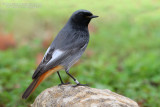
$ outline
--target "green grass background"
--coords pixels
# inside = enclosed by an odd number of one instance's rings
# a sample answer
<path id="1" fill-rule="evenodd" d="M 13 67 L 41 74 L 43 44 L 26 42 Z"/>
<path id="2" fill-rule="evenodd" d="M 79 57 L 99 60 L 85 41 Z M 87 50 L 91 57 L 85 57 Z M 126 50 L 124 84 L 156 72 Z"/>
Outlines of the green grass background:
<path id="1" fill-rule="evenodd" d="M 91 25 L 94 29 L 91 33 L 89 45 L 86 52 L 82 57 L 80 63 L 76 66 L 71 68 L 70 73 L 74 75 L 81 83 L 88 83 L 92 87 L 103 89 L 109 89 L 117 93 L 133 99 L 142 107 L 159 107 L 160 105 L 160 62 L 160 2 L 157 0 L 101 0 L 90 0 L 86 1 L 82 0 L 68 0 L 64 1 L 48 0 L 34 0 L 36 1 L 28 0 L 0 0 L 0 25 L 3 31 L 13 33 L 17 42 L 17 47 L 3 51 L 0 51 L 0 107 L 24 107 L 32 103 L 38 94 L 45 89 L 59 84 L 60 82 L 56 73 L 43 82 L 30 97 L 28 100 L 21 100 L 21 95 L 30 83 L 32 75 L 37 66 L 36 63 L 36 55 L 40 52 L 44 52 L 47 50 L 42 47 L 42 40 L 49 35 L 46 34 L 47 31 L 51 32 L 54 38 L 56 35 L 63 26 L 74 11 L 80 9 L 85 9 L 89 10 L 100 17 L 91 21 Z M 30 3 L 40 6 L 38 8 L 28 7 L 28 8 L 13 6 L 19 4 Z M 61 74 L 65 81 L 73 81 L 62 70 Z"/>

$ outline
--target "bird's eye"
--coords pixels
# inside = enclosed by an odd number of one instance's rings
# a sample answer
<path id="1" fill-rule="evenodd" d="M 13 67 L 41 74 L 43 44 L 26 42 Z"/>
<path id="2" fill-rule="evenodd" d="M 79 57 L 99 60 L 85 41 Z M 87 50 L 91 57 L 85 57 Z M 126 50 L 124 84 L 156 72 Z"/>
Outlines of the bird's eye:
<path id="1" fill-rule="evenodd" d="M 92 16 L 92 14 L 90 13 L 85 13 L 85 16 Z"/>
<path id="2" fill-rule="evenodd" d="M 87 13 L 83 16 L 88 19 L 89 18 L 90 20 L 90 16 L 91 16 L 93 15 L 89 13 Z"/>

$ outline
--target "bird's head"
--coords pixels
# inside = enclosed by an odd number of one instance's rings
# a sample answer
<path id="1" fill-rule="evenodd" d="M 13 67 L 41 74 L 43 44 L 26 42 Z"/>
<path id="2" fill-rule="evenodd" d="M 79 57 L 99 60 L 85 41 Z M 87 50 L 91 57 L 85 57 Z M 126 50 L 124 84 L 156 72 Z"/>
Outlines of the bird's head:
<path id="1" fill-rule="evenodd" d="M 86 10 L 78 10 L 76 11 L 72 14 L 72 15 L 70 19 L 71 22 L 77 25 L 84 26 L 88 26 L 89 23 L 92 18 L 97 18 L 98 16 L 92 14 L 90 11 Z"/>

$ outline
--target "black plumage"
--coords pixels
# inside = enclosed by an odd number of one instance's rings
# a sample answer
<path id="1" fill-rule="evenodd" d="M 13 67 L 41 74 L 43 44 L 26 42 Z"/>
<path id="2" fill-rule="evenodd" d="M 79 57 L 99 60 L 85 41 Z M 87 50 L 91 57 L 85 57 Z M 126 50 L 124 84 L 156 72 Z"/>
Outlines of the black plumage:
<path id="1" fill-rule="evenodd" d="M 88 44 L 89 40 L 89 36 L 88 25 L 91 19 L 94 18 L 98 17 L 99 16 L 94 16 L 90 11 L 86 10 L 79 10 L 75 12 L 74 12 L 66 24 L 58 34 L 55 38 L 46 52 L 43 59 L 35 71 L 32 77 L 32 79 L 36 80 L 39 79 L 40 76 L 47 72 L 51 69 L 57 66 L 61 65 L 68 75 L 72 77 L 77 84 L 80 84 L 74 77 L 69 74 L 69 70 L 72 65 L 79 59 L 85 50 Z M 25 98 L 29 96 L 27 95 L 25 95 Z M 63 83 L 62 80 L 61 82 Z M 30 91 L 29 93 L 31 93 Z"/>

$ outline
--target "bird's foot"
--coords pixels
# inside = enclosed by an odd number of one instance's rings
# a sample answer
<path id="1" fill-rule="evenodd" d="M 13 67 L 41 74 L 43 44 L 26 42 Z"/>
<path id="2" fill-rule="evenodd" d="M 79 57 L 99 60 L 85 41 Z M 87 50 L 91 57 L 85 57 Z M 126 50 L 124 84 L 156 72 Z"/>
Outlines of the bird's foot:
<path id="1" fill-rule="evenodd" d="M 87 84 L 79 84 L 81 83 L 75 85 L 72 87 L 83 86 L 90 86 Z"/>
<path id="2" fill-rule="evenodd" d="M 70 84 L 70 82 L 69 82 L 65 83 L 62 83 L 57 86 L 66 85 Z"/>

